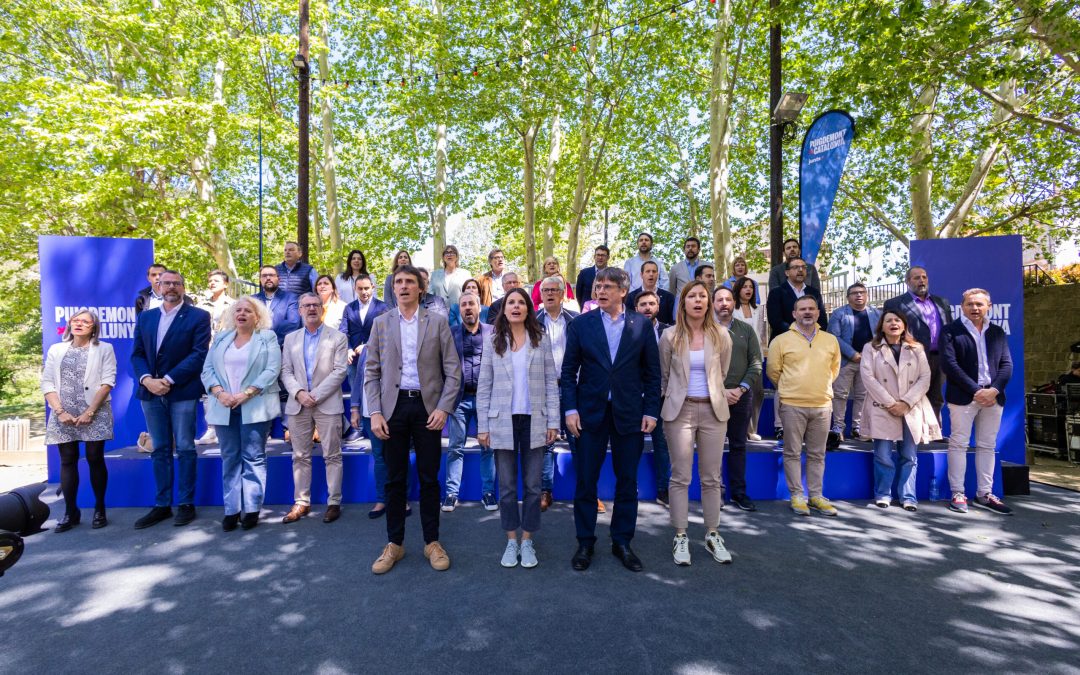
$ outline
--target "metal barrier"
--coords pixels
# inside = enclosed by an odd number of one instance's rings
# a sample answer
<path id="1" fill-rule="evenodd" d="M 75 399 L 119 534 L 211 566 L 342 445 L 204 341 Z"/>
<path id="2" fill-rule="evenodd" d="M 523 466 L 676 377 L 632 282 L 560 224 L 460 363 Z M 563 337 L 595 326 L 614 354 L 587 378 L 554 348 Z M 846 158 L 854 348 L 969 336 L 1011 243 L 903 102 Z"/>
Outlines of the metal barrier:
<path id="1" fill-rule="evenodd" d="M 14 452 L 25 451 L 29 444 L 30 426 L 30 419 L 14 418 L 0 421 L 0 451 L 10 451 Z"/>

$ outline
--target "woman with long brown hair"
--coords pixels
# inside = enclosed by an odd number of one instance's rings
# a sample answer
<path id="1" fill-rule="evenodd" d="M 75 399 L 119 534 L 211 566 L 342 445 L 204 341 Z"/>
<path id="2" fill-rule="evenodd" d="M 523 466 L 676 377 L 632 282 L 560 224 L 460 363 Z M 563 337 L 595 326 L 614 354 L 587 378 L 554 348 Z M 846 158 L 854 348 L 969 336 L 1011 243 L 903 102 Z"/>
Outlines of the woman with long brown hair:
<path id="1" fill-rule="evenodd" d="M 670 501 L 670 521 L 675 530 L 673 557 L 676 565 L 689 565 L 691 560 L 687 535 L 688 519 L 688 488 L 692 478 L 695 443 L 697 448 L 702 504 L 706 531 L 705 546 L 718 563 L 731 563 L 731 558 L 718 531 L 720 511 L 722 507 L 721 470 L 727 422 L 730 417 L 724 385 L 731 356 L 732 339 L 713 317 L 709 289 L 704 281 L 697 279 L 686 284 L 681 293 L 675 325 L 667 329 L 661 336 L 659 347 L 663 404 L 661 412 L 671 460 Z"/>
<path id="2" fill-rule="evenodd" d="M 383 297 L 383 301 L 391 307 L 396 307 L 397 302 L 393 290 L 393 284 L 394 272 L 399 267 L 403 265 L 412 265 L 411 253 L 404 249 L 399 249 L 395 254 L 392 260 L 391 269 L 384 282 Z"/>
<path id="3" fill-rule="evenodd" d="M 532 536 L 540 527 L 540 504 L 544 449 L 558 436 L 560 426 L 558 381 L 550 340 L 536 317 L 529 294 L 523 288 L 513 288 L 504 297 L 502 310 L 497 316 L 493 333 L 485 342 L 476 398 L 479 444 L 495 449 L 500 498 L 500 519 L 508 540 L 500 563 L 505 567 L 516 567 L 519 561 L 523 567 L 530 568 L 538 564 Z M 519 457 L 525 494 L 519 513 L 517 493 Z M 519 527 L 522 531 L 520 544 L 516 535 Z"/>

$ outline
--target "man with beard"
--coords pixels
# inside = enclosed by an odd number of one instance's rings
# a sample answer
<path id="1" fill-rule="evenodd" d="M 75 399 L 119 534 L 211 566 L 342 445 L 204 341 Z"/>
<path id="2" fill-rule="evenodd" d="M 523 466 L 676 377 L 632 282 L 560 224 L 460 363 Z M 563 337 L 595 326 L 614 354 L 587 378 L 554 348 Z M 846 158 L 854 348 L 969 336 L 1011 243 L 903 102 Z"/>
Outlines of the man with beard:
<path id="1" fill-rule="evenodd" d="M 711 261 L 704 261 L 699 258 L 701 245 L 698 237 L 688 237 L 684 242 L 683 248 L 685 259 L 676 264 L 672 269 L 670 275 L 670 286 L 668 290 L 677 298 L 686 284 L 695 278 L 695 273 L 699 265 L 707 264 L 711 265 Z"/>
<path id="2" fill-rule="evenodd" d="M 641 268 L 646 261 L 654 260 L 657 265 L 659 274 L 659 287 L 667 289 L 669 282 L 662 260 L 652 257 L 653 239 L 652 235 L 646 232 L 642 232 L 637 237 L 638 254 L 625 261 L 623 268 L 630 278 L 630 292 L 639 288 L 643 285 Z"/>

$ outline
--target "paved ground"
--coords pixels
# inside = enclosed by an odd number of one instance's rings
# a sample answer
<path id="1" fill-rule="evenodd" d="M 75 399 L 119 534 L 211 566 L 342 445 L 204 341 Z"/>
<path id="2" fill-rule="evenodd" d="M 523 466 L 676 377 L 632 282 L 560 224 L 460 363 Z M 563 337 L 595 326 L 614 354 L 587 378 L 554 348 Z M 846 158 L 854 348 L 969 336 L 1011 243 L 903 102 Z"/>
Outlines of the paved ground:
<path id="1" fill-rule="evenodd" d="M 421 555 L 418 518 L 409 518 L 405 561 L 383 578 L 368 571 L 384 540 L 384 521 L 368 521 L 363 505 L 348 507 L 341 521 L 329 526 L 314 518 L 287 527 L 278 522 L 283 510 L 266 510 L 264 523 L 251 532 L 222 533 L 217 512 L 207 509 L 186 529 L 165 524 L 137 533 L 131 526 L 142 510 L 114 509 L 109 527 L 94 532 L 85 524 L 66 534 L 47 532 L 27 538 L 27 554 L 0 582 L 0 635 L 4 636 L 0 672 L 336 673 L 401 671 L 603 673 L 985 672 L 1080 673 L 1080 494 L 1033 485 L 1032 497 L 1011 499 L 1018 515 L 1008 519 L 978 510 L 964 517 L 948 513 L 941 503 L 924 505 L 918 514 L 843 502 L 839 519 L 796 518 L 780 503 L 768 503 L 755 515 L 724 509 L 721 526 L 736 562 L 721 568 L 702 549 L 699 513 L 692 529 L 694 564 L 686 569 L 671 564 L 666 510 L 643 503 L 634 545 L 647 566 L 642 575 L 623 570 L 601 544 L 592 570 L 578 574 L 568 566 L 574 543 L 571 509 L 562 503 L 546 514 L 537 540 L 541 565 L 533 570 L 499 568 L 503 540 L 497 516 L 470 504 L 443 518 L 443 537 L 454 564 L 449 572 L 433 572 Z"/>

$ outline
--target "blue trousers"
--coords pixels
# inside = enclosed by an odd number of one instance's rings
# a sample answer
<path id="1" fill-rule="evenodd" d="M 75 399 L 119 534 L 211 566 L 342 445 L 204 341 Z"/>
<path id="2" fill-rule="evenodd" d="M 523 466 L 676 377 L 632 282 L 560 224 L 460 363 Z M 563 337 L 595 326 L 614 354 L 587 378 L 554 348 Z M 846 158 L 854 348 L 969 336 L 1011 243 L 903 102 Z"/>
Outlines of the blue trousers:
<path id="1" fill-rule="evenodd" d="M 671 476 L 671 462 L 666 437 L 663 430 L 663 420 L 658 416 L 655 429 L 650 435 L 652 443 L 652 456 L 658 491 L 668 490 Z"/>
<path id="2" fill-rule="evenodd" d="M 449 419 L 450 425 L 449 440 L 446 463 L 446 496 L 458 496 L 462 476 L 464 447 L 467 439 L 467 433 L 469 420 L 476 421 L 476 406 L 475 395 L 466 393 Z M 495 470 L 495 455 L 493 449 L 481 446 L 480 456 L 481 462 L 480 470 L 483 494 L 494 492 Z"/>
<path id="3" fill-rule="evenodd" d="M 547 446 L 544 451 L 541 490 L 547 492 L 551 492 L 553 488 L 555 461 L 554 443 Z M 561 430 L 566 438 L 571 455 L 576 452 L 577 439 L 571 434 L 568 431 L 565 424 L 565 407 L 560 403 L 560 416 Z"/>
<path id="4" fill-rule="evenodd" d="M 174 466 L 173 455 L 174 446 L 179 468 L 178 505 L 194 505 L 197 456 L 194 442 L 196 430 L 196 400 L 171 401 L 166 398 L 156 396 L 150 400 L 142 400 L 141 405 L 153 446 L 152 458 L 156 487 L 155 506 L 168 507 L 173 503 Z"/>
<path id="5" fill-rule="evenodd" d="M 266 456 L 265 445 L 270 426 L 270 421 L 247 424 L 242 423 L 242 412 L 237 408 L 232 410 L 229 425 L 215 425 L 221 451 L 224 507 L 226 516 L 241 513 L 259 513 L 263 504 L 266 481 Z"/>
<path id="6" fill-rule="evenodd" d="M 617 430 L 609 402 L 601 424 L 595 426 L 583 425 L 574 456 L 577 479 L 574 502 L 574 512 L 577 537 L 581 544 L 592 545 L 597 539 L 595 533 L 597 514 L 597 484 L 610 441 L 613 467 L 616 479 L 616 490 L 610 532 L 613 544 L 629 545 L 635 533 L 638 503 L 637 484 L 637 472 L 643 450 L 644 436 L 641 430 L 624 435 Z"/>
<path id="7" fill-rule="evenodd" d="M 917 455 L 917 447 L 905 421 L 903 425 L 903 441 L 895 441 L 874 439 L 874 490 L 876 499 L 890 499 L 894 489 L 902 502 L 915 502 Z"/>

